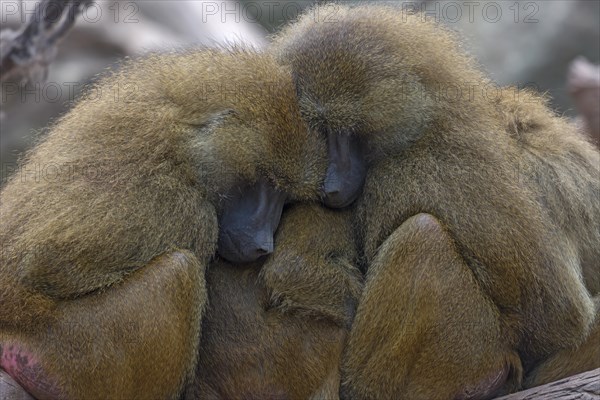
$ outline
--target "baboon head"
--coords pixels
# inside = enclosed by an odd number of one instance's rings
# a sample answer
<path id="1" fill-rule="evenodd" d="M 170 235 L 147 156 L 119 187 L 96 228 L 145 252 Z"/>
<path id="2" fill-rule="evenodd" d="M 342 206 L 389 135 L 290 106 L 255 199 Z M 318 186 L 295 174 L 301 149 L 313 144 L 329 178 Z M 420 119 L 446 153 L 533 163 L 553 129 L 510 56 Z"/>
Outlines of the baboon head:
<path id="1" fill-rule="evenodd" d="M 208 51 L 205 60 L 198 60 L 198 55 L 190 56 L 189 63 L 198 63 L 198 73 L 208 77 L 195 81 L 188 76 L 180 76 L 181 81 L 191 82 L 188 86 L 182 85 L 169 92 L 170 99 L 181 106 L 181 120 L 187 121 L 192 144 L 189 149 L 201 182 L 208 185 L 208 190 L 215 189 L 219 228 L 218 253 L 231 262 L 250 262 L 273 251 L 273 237 L 286 202 L 318 200 L 326 169 L 326 143 L 322 136 L 308 129 L 299 112 L 291 74 L 287 67 L 282 67 L 270 56 L 239 50 L 225 56 L 212 57 Z M 195 68 L 187 67 L 184 72 L 188 75 Z"/>
<path id="2" fill-rule="evenodd" d="M 457 51 L 455 42 L 442 29 L 416 15 L 407 15 L 392 6 L 367 6 L 349 7 L 339 4 L 330 4 L 308 12 L 297 22 L 287 28 L 275 39 L 272 50 L 280 62 L 291 67 L 295 83 L 301 113 L 311 128 L 326 136 L 328 144 L 329 165 L 324 186 L 325 203 L 332 207 L 342 207 L 351 203 L 359 195 L 369 165 L 389 155 L 398 155 L 421 136 L 424 131 L 439 119 L 453 118 L 452 109 L 436 94 L 446 86 L 464 82 L 480 82 L 481 78 L 475 69 L 454 68 L 456 64 L 469 66 L 470 60 L 461 51 Z M 436 40 L 429 39 L 436 34 Z"/>

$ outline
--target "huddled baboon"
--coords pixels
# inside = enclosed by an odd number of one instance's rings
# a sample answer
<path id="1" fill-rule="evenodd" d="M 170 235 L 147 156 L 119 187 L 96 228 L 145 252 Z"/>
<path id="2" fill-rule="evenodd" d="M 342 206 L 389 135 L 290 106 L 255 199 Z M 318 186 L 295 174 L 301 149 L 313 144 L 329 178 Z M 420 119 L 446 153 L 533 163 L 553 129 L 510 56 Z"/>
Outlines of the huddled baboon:
<path id="1" fill-rule="evenodd" d="M 326 170 L 326 142 L 308 130 L 300 117 L 290 72 L 269 56 L 242 49 L 204 50 L 152 56 L 130 64 L 94 87 L 27 156 L 19 173 L 15 174 L 0 194 L 0 243 L 2 250 L 0 275 L 0 366 L 37 398 L 176 398 L 193 373 L 200 336 L 200 323 L 206 303 L 204 269 L 218 247 L 219 255 L 234 262 L 252 261 L 272 251 L 273 238 L 285 201 L 317 200 Z"/>
<path id="2" fill-rule="evenodd" d="M 342 351 L 362 286 L 362 275 L 354 265 L 356 256 L 348 212 L 333 211 L 314 205 L 298 205 L 286 210 L 275 239 L 277 245 L 274 252 L 268 259 L 244 266 L 234 265 L 220 259 L 211 264 L 207 271 L 208 306 L 202 325 L 202 334 L 195 399 L 316 399 L 329 400 L 338 397 L 340 379 L 339 372 Z"/>
<path id="3" fill-rule="evenodd" d="M 533 95 L 495 86 L 460 47 L 454 35 L 418 14 L 407 14 L 392 6 L 380 5 L 347 6 L 334 3 L 311 10 L 277 37 L 272 50 L 282 64 L 291 66 L 301 112 L 311 129 L 320 131 L 327 138 L 330 163 L 324 188 L 326 204 L 333 207 L 347 206 L 363 190 L 353 208 L 353 222 L 366 282 L 342 362 L 342 398 L 469 399 L 487 398 L 520 387 L 524 375 L 560 350 L 578 347 L 588 336 L 595 314 L 590 294 L 598 294 L 598 245 L 600 240 L 599 153 L 566 121 L 550 112 L 542 100 Z"/>

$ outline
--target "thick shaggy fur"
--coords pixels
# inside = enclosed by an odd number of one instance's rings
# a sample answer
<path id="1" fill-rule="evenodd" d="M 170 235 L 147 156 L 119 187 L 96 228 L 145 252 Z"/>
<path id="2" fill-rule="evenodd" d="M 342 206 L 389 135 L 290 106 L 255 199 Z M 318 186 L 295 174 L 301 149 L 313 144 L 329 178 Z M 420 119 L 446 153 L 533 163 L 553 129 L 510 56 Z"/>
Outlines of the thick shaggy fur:
<path id="1" fill-rule="evenodd" d="M 348 213 L 328 210 L 315 205 L 297 205 L 285 212 L 277 235 L 275 252 L 265 261 L 246 266 L 232 265 L 220 260 L 210 265 L 207 275 L 209 303 L 203 324 L 196 398 L 205 399 L 335 399 L 339 392 L 341 355 L 362 287 L 362 277 L 355 265 L 356 254 L 352 240 L 352 230 Z"/>

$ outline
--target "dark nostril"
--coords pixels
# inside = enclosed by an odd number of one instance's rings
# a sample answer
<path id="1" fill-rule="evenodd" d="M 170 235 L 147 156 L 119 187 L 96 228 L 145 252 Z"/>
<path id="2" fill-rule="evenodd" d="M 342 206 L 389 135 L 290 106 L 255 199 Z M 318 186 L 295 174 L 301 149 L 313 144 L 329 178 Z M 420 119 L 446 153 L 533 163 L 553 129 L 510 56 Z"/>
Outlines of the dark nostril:
<path id="1" fill-rule="evenodd" d="M 264 256 L 265 255 L 270 254 L 270 253 L 267 249 L 259 248 L 260 249 L 256 249 L 256 253 L 260 256 Z"/>
<path id="2" fill-rule="evenodd" d="M 255 251 L 257 252 L 255 253 L 261 256 L 262 256 L 270 254 L 273 252 L 273 245 L 269 243 L 265 243 L 263 244 L 258 246 Z"/>
<path id="3" fill-rule="evenodd" d="M 322 189 L 325 195 L 330 196 L 335 196 L 339 195 L 341 190 L 341 186 L 335 181 L 331 180 L 333 181 L 326 181 L 324 184 Z"/>
<path id="4" fill-rule="evenodd" d="M 345 191 L 330 191 L 326 192 L 323 201 L 326 206 L 333 208 L 342 208 L 347 206 L 351 204 L 355 200 L 355 196 Z"/>

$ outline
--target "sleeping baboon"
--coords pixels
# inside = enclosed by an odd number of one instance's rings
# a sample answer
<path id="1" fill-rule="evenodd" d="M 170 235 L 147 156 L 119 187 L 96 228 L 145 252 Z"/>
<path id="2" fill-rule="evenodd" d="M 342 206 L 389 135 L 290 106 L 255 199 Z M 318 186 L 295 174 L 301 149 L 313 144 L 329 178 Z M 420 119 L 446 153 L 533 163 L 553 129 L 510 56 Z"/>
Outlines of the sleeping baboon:
<path id="1" fill-rule="evenodd" d="M 101 83 L 60 120 L 26 158 L 20 175 L 16 173 L 0 194 L 0 242 L 3 256 L 0 271 L 0 367 L 38 398 L 176 398 L 196 365 L 201 316 L 206 302 L 204 268 L 218 247 L 222 257 L 237 262 L 252 261 L 272 251 L 272 240 L 285 201 L 317 200 L 327 163 L 325 140 L 307 130 L 299 115 L 291 74 L 268 56 L 241 50 L 205 50 L 154 56 L 131 64 Z"/>
<path id="2" fill-rule="evenodd" d="M 350 7 L 334 4 L 313 9 L 279 35 L 272 50 L 283 64 L 291 66 L 301 111 L 310 128 L 327 136 L 330 163 L 324 188 L 326 204 L 333 207 L 347 206 L 363 190 L 352 211 L 363 269 L 368 268 L 364 291 L 349 338 L 342 369 L 342 398 L 468 399 L 485 398 L 520 387 L 522 376 L 544 359 L 565 348 L 578 346 L 587 336 L 595 316 L 590 293 L 598 293 L 598 243 L 600 239 L 599 170 L 599 153 L 564 120 L 552 114 L 540 99 L 526 92 L 520 102 L 507 100 L 519 93 L 494 86 L 460 47 L 451 33 L 418 15 L 407 15 L 395 7 L 382 5 Z"/>
<path id="3" fill-rule="evenodd" d="M 207 271 L 208 305 L 202 325 L 202 335 L 195 399 L 316 399 L 331 400 L 338 396 L 340 379 L 339 370 L 342 351 L 361 289 L 362 276 L 354 264 L 356 255 L 348 212 L 339 212 L 312 205 L 297 205 L 285 211 L 275 239 L 277 244 L 275 251 L 268 259 L 243 267 L 220 260 L 211 263 Z"/>

